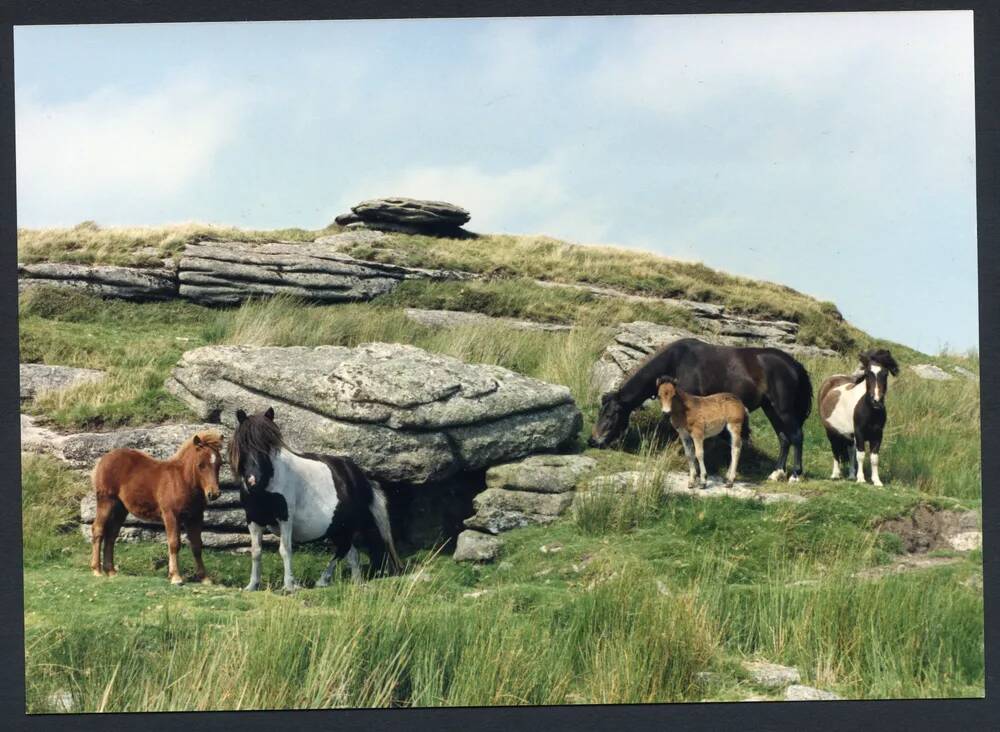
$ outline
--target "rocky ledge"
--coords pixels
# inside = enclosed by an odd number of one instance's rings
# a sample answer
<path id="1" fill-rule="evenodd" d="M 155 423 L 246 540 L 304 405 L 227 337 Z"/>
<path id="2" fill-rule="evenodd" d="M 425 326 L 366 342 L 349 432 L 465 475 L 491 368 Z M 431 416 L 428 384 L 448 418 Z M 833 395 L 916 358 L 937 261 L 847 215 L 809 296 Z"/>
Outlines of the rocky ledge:
<path id="1" fill-rule="evenodd" d="M 469 364 L 407 345 L 374 343 L 352 348 L 324 346 L 314 348 L 284 347 L 208 346 L 185 353 L 167 382 L 167 389 L 187 403 L 201 419 L 233 426 L 238 407 L 252 413 L 273 405 L 277 421 L 289 441 L 299 449 L 352 456 L 362 468 L 380 480 L 418 485 L 439 481 L 463 471 L 474 471 L 539 452 L 552 452 L 576 437 L 582 418 L 567 388 L 524 376 L 497 366 Z"/>
<path id="2" fill-rule="evenodd" d="M 99 370 L 56 365 L 52 365 L 33 363 L 26 363 L 19 366 L 20 398 L 22 402 L 32 400 L 40 394 L 47 392 L 61 391 L 85 383 L 92 383 L 100 381 L 105 377 L 105 373 Z"/>

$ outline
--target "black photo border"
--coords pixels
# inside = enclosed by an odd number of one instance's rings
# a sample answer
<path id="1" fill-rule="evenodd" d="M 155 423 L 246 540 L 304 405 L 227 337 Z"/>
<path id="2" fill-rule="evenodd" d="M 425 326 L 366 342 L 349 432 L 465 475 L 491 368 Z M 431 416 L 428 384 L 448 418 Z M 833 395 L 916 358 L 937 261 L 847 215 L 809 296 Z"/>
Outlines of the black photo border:
<path id="1" fill-rule="evenodd" d="M 393 730 L 478 731 L 545 728 L 549 730 L 650 729 L 676 725 L 691 730 L 866 729 L 892 730 L 949 729 L 1000 729 L 1000 689 L 997 684 L 998 566 L 995 547 L 1000 540 L 1000 499 L 991 492 L 1000 469 L 1000 369 L 992 363 L 1000 354 L 1000 73 L 1000 2 L 785 0 L 740 1 L 736 0 L 425 0 L 343 1 L 297 0 L 1 0 L 0 5 L 0 254 L 6 264 L 0 266 L 0 403 L 8 406 L 0 412 L 0 474 L 9 476 L 0 490 L 0 551 L 6 570 L 0 577 L 0 723 L 9 722 L 10 728 L 39 731 L 133 729 L 155 732 L 183 728 L 189 731 L 236 729 L 247 732 L 310 728 Z M 17 321 L 13 34 L 14 25 L 290 20 L 362 18 L 624 15 L 722 13 L 892 11 L 900 10 L 970 10 L 974 11 L 979 305 L 981 377 L 986 681 L 986 699 L 731 703 L 287 711 L 49 715 L 24 714 L 23 582 L 21 552 Z"/>

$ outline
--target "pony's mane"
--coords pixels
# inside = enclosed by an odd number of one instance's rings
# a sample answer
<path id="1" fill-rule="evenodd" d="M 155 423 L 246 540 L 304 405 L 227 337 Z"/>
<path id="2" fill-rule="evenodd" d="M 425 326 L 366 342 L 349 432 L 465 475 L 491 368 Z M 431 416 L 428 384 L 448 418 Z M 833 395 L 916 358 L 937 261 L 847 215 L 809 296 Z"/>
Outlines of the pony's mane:
<path id="1" fill-rule="evenodd" d="M 215 450 L 221 452 L 223 441 L 222 435 L 218 431 L 212 430 L 199 432 L 187 439 L 178 449 L 173 457 L 178 458 L 184 453 L 193 447 L 195 437 L 198 437 L 202 443 Z"/>
<path id="2" fill-rule="evenodd" d="M 286 447 L 279 429 L 273 420 L 259 414 L 249 416 L 238 426 L 229 445 L 228 456 L 231 467 L 234 473 L 238 473 L 240 456 L 245 452 L 261 452 L 268 454 L 274 449 Z"/>
<path id="3" fill-rule="evenodd" d="M 860 361 L 864 364 L 866 360 L 871 363 L 879 364 L 888 370 L 893 376 L 897 376 L 900 368 L 888 349 L 873 349 L 863 352 Z"/>

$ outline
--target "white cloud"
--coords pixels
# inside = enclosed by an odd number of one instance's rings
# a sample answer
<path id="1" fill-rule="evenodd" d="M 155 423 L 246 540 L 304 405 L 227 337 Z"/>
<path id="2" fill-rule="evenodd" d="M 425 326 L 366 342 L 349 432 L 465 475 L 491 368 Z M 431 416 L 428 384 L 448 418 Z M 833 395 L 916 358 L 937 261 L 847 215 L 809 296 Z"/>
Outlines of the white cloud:
<path id="1" fill-rule="evenodd" d="M 17 95 L 16 106 L 17 180 L 19 199 L 37 209 L 49 200 L 55 214 L 62 215 L 64 210 L 85 210 L 88 204 L 118 196 L 133 200 L 138 197 L 168 197 L 179 193 L 194 177 L 208 169 L 218 151 L 237 134 L 235 129 L 247 100 L 236 91 L 219 91 L 197 81 L 178 80 L 145 94 L 133 95 L 116 88 L 103 88 L 77 100 L 55 103 L 40 103 L 29 92 Z"/>

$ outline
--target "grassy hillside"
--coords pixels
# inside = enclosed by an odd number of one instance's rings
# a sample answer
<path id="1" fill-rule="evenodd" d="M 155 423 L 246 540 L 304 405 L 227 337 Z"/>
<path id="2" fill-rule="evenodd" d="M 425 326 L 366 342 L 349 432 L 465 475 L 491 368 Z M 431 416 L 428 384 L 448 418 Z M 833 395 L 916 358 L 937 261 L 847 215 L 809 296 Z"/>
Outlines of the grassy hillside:
<path id="1" fill-rule="evenodd" d="M 441 298 L 456 300 L 455 291 L 464 288 L 491 302 L 516 289 L 528 289 L 516 297 L 522 308 L 513 314 L 528 316 L 533 308 L 547 310 L 547 318 L 569 322 L 576 313 L 573 301 L 586 296 L 540 288 L 524 280 L 535 279 L 560 283 L 593 285 L 639 295 L 718 303 L 745 315 L 785 319 L 801 324 L 799 342 L 842 350 L 854 348 L 871 339 L 845 322 L 834 304 L 809 297 L 786 286 L 727 274 L 698 263 L 683 262 L 640 251 L 613 247 L 582 246 L 540 236 L 488 235 L 464 239 L 392 234 L 374 243 L 356 243 L 343 250 L 357 257 L 411 266 L 457 269 L 489 276 L 489 285 L 443 284 Z M 307 242 L 339 231 L 338 226 L 312 231 L 297 229 L 258 231 L 192 224 L 153 228 L 101 228 L 89 221 L 69 229 L 18 230 L 18 257 L 21 262 L 53 261 L 141 266 L 158 266 L 163 258 L 178 256 L 187 242 L 203 239 Z M 658 322 L 671 322 L 654 316 L 664 307 L 630 305 L 632 310 Z M 568 300 L 569 310 L 553 309 L 552 300 Z M 435 299 L 420 291 L 418 301 Z M 512 289 L 508 280 L 521 280 Z M 490 287 L 499 282 L 499 293 Z"/>
<path id="2" fill-rule="evenodd" d="M 74 523 L 79 498 L 89 489 L 87 476 L 46 457 L 24 456 L 22 463 L 27 705 L 31 712 L 57 711 L 68 693 L 77 709 L 108 711 L 410 705 L 541 704 L 724 700 L 781 695 L 753 686 L 739 662 L 759 658 L 798 667 L 804 682 L 853 698 L 982 696 L 984 692 L 982 555 L 937 552 L 951 564 L 906 573 L 856 576 L 899 560 L 901 538 L 875 530 L 882 519 L 906 515 L 916 507 L 979 511 L 981 491 L 978 381 L 925 382 L 906 368 L 916 360 L 979 370 L 975 357 L 927 357 L 893 345 L 904 372 L 889 384 L 888 424 L 880 466 L 886 489 L 829 481 L 830 449 L 815 413 L 806 423 L 805 482 L 778 487 L 808 497 L 804 503 L 763 505 L 726 499 L 706 501 L 664 496 L 655 486 L 659 474 L 684 467 L 681 452 L 654 442 L 655 407 L 645 408 L 615 450 L 585 450 L 606 471 L 639 469 L 648 479 L 636 495 L 580 494 L 572 512 L 555 524 L 507 533 L 499 562 L 476 568 L 426 550 L 409 556 L 406 574 L 353 585 L 344 575 L 328 589 L 311 588 L 329 557 L 321 547 L 296 550 L 296 573 L 309 589 L 282 596 L 280 557 L 265 551 L 265 593 L 242 593 L 250 567 L 247 555 L 211 550 L 205 560 L 216 585 L 168 586 L 164 545 L 119 546 L 119 577 L 99 581 L 88 572 L 89 548 Z M 566 276 L 613 286 L 635 253 L 623 252 L 617 265 L 578 258 L 571 246 L 526 239 L 487 248 L 483 239 L 423 244 L 415 237 L 394 238 L 395 262 L 480 269 L 507 261 L 512 270 L 478 283 L 409 283 L 373 303 L 317 307 L 281 297 L 218 310 L 183 302 L 136 304 L 41 288 L 20 295 L 21 359 L 105 369 L 108 379 L 42 398 L 27 408 L 62 429 L 97 428 L 191 419 L 184 406 L 162 389 L 163 378 L 184 351 L 204 344 L 350 345 L 376 340 L 411 343 L 473 362 L 498 364 L 570 388 L 584 415 L 579 451 L 596 415 L 597 399 L 588 372 L 609 339 L 608 324 L 638 318 L 691 326 L 687 310 L 538 286 L 530 278 Z M 434 330 L 414 324 L 401 311 L 407 306 L 448 307 L 576 324 L 569 333 L 524 332 L 497 325 Z M 118 246 L 99 229 L 78 251 L 49 239 L 49 253 L 101 262 L 148 245 L 176 254 L 184 239 L 147 232 Z M 763 480 L 778 447 L 764 416 L 752 414 L 753 443 L 739 467 L 743 478 Z M 868 337 L 834 318 L 831 308 L 778 288 L 774 303 L 796 310 L 804 329 L 814 316 L 822 329 L 836 322 L 861 343 Z M 660 294 L 699 271 L 658 259 L 647 285 Z M 853 369 L 853 357 L 803 359 L 816 389 L 826 375 Z M 721 274 L 712 296 L 739 298 L 738 280 Z M 709 470 L 719 471 L 725 449 L 709 452 Z M 39 252 L 39 239 L 24 238 L 22 251 Z M 194 571 L 190 553 L 183 549 L 182 572 Z M 368 250 L 358 255 L 389 258 L 390 253 Z"/>

